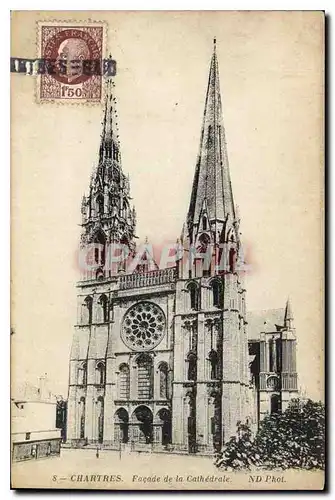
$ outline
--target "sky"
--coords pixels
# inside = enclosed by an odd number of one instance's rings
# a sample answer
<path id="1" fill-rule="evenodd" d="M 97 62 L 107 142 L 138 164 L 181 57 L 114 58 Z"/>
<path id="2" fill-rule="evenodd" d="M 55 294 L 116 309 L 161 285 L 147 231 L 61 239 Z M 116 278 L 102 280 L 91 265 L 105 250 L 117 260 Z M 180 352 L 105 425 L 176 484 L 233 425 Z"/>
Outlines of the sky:
<path id="1" fill-rule="evenodd" d="M 117 62 L 117 74 L 115 78 L 123 170 L 130 175 L 131 193 L 138 218 L 137 233 L 140 242 L 147 238 L 154 244 L 177 240 L 186 216 L 198 150 L 213 38 L 216 36 L 224 119 L 234 199 L 239 208 L 244 244 L 249 251 L 252 268 L 246 279 L 248 310 L 284 307 L 288 296 L 291 300 L 297 333 L 299 384 L 307 396 L 322 399 L 323 375 L 323 130 L 323 21 L 320 14 L 304 12 L 141 12 L 91 12 L 88 18 L 108 24 L 106 55 L 109 51 Z M 69 355 L 76 316 L 76 282 L 79 276 L 75 258 L 80 236 L 81 200 L 88 187 L 91 172 L 97 164 L 103 106 L 36 103 L 36 77 L 12 74 L 11 87 L 12 233 L 12 323 L 15 333 L 12 337 L 12 378 L 14 385 L 27 381 L 34 383 L 46 372 L 53 392 L 67 396 Z M 22 12 L 13 17 L 11 55 L 30 58 L 37 57 L 36 21 L 54 19 L 85 21 L 87 14 Z"/>

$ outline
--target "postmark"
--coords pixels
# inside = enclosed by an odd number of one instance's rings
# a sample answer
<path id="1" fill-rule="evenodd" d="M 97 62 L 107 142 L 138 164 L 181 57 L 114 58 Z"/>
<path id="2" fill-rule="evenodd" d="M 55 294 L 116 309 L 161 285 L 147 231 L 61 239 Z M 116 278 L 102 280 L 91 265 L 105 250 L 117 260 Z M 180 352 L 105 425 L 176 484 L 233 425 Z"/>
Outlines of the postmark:
<path id="1" fill-rule="evenodd" d="M 102 72 L 98 70 L 105 54 L 106 38 L 106 23 L 83 23 L 79 24 L 74 22 L 40 22 L 39 26 L 39 50 L 38 57 L 45 61 L 48 69 L 37 77 L 37 101 L 42 102 L 55 102 L 100 103 L 103 97 L 102 80 L 103 82 Z"/>

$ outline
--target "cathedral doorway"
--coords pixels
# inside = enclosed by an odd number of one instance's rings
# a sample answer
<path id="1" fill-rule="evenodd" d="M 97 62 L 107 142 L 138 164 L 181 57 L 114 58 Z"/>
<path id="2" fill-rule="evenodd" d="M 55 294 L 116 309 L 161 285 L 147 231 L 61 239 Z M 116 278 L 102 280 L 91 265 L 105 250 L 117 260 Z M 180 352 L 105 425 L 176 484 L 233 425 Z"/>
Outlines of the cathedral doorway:
<path id="1" fill-rule="evenodd" d="M 147 406 L 141 405 L 134 411 L 133 415 L 134 419 L 134 423 L 136 423 L 139 431 L 138 438 L 138 442 L 144 444 L 148 444 L 153 442 L 153 416 L 151 410 Z"/>
<path id="2" fill-rule="evenodd" d="M 281 405 L 280 396 L 277 394 L 273 394 L 271 397 L 271 414 L 275 414 L 280 412 L 281 410 Z"/>
<path id="3" fill-rule="evenodd" d="M 161 434 L 161 443 L 163 446 L 168 444 L 171 443 L 172 437 L 172 423 L 171 414 L 170 410 L 166 409 L 161 409 L 158 413 L 159 418 L 162 423 Z"/>
<path id="4" fill-rule="evenodd" d="M 128 430 L 129 428 L 129 419 L 128 412 L 123 408 L 121 408 L 116 411 L 114 419 L 114 438 L 116 442 L 118 442 L 127 443 L 129 438 Z"/>

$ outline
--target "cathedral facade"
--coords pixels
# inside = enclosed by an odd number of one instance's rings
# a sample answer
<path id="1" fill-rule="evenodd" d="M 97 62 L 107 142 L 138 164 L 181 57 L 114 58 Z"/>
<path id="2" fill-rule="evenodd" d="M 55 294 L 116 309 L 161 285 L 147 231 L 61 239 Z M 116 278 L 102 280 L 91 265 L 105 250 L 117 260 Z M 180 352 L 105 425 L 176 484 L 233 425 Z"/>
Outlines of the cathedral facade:
<path id="1" fill-rule="evenodd" d="M 216 45 L 214 40 L 200 141 L 189 209 L 178 245 L 183 257 L 178 254 L 175 264 L 162 268 L 156 265 L 149 253 L 140 257 L 130 269 L 125 259 L 111 258 L 109 247 L 118 248 L 129 257 L 136 256 L 136 211 L 131 205 L 129 178 L 122 171 L 120 145 L 116 122 L 114 83 L 108 79 L 98 165 L 91 177 L 88 195 L 83 197 L 81 249 L 90 249 L 91 266 L 86 266 L 77 285 L 78 311 L 70 358 L 67 440 L 74 446 L 99 445 L 117 449 L 123 446 L 191 453 L 212 453 L 235 433 L 237 421 L 248 422 L 254 429 L 266 413 L 282 410 L 297 393 L 296 352 L 296 337 L 289 300 L 284 310 L 253 315 L 247 312 L 240 229 L 233 198 L 222 113 Z"/>

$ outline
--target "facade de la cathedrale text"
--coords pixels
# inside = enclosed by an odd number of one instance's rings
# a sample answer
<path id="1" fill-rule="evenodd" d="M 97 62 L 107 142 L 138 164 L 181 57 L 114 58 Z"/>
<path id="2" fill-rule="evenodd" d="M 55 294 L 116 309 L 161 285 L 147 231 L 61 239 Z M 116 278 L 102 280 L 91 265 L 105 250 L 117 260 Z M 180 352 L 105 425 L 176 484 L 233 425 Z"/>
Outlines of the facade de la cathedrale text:
<path id="1" fill-rule="evenodd" d="M 99 249 L 95 270 L 84 271 L 77 285 L 78 313 L 70 356 L 67 431 L 67 439 L 71 446 L 80 447 L 90 445 L 109 448 L 157 449 L 167 452 L 212 454 L 237 431 L 237 421 L 247 422 L 254 430 L 265 414 L 285 410 L 291 398 L 297 397 L 296 337 L 290 300 L 284 308 L 247 313 L 243 271 L 236 266 L 241 248 L 239 225 L 233 198 L 222 113 L 216 44 L 214 40 L 201 134 L 199 154 L 197 159 L 189 208 L 180 240 L 183 249 L 212 247 L 228 256 L 228 265 L 223 272 L 214 264 L 205 269 L 196 258 L 187 270 L 178 260 L 173 267 L 149 269 L 143 260 L 131 273 L 120 266 L 119 272 L 113 273 L 107 268 L 105 246 L 122 243 L 133 255 L 136 250 L 136 212 L 131 205 L 129 178 L 123 173 L 115 110 L 114 83 L 108 79 L 98 165 L 91 177 L 88 196 L 83 198 L 81 248 L 96 242 Z"/>

